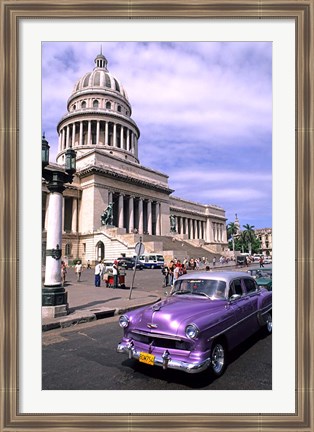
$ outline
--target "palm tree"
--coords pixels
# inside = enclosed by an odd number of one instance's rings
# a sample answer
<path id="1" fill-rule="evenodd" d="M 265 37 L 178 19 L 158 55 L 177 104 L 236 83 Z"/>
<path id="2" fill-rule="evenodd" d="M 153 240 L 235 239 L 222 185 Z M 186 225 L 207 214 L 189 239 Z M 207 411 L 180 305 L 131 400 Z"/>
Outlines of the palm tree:
<path id="1" fill-rule="evenodd" d="M 229 238 L 233 239 L 232 240 L 233 253 L 234 255 L 235 250 L 235 246 L 234 235 L 238 233 L 238 229 L 237 225 L 234 222 L 230 222 L 227 226 L 228 239 Z"/>
<path id="2" fill-rule="evenodd" d="M 244 231 L 242 232 L 242 236 L 245 243 L 247 243 L 248 247 L 249 254 L 251 255 L 252 253 L 252 244 L 255 238 L 255 233 L 254 229 L 255 227 L 248 224 L 244 225 L 243 224 Z"/>

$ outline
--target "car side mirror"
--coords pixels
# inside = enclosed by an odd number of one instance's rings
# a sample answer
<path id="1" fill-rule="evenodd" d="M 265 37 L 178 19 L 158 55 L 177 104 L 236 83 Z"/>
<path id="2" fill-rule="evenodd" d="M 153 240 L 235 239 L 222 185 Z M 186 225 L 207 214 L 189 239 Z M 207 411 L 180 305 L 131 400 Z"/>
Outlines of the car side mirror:
<path id="1" fill-rule="evenodd" d="M 229 299 L 230 302 L 234 301 L 242 297 L 240 296 L 242 295 L 237 294 L 233 294 Z"/>

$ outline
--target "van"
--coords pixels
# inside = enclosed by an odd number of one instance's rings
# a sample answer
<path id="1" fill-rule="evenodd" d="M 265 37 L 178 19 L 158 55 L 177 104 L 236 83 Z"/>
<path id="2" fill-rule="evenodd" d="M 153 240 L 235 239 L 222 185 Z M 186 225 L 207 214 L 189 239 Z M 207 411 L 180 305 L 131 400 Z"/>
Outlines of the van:
<path id="1" fill-rule="evenodd" d="M 139 256 L 139 262 L 141 262 L 144 266 L 144 268 L 148 268 L 152 269 L 161 268 L 164 266 L 164 258 L 162 255 L 158 254 L 145 254 L 147 255 L 143 255 Z"/>

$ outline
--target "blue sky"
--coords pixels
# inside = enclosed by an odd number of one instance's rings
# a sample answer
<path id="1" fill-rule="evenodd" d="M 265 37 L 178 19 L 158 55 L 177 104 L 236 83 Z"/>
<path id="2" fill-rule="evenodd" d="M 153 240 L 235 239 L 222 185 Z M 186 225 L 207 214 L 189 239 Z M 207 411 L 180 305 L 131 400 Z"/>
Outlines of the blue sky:
<path id="1" fill-rule="evenodd" d="M 248 224 L 261 228 L 272 227 L 272 44 L 267 42 L 106 42 L 48 42 L 42 44 L 42 128 L 50 145 L 50 161 L 55 161 L 58 140 L 56 126 L 66 111 L 66 102 L 79 78 L 94 68 L 94 60 L 101 48 L 107 59 L 109 72 L 116 76 L 125 88 L 132 106 L 132 117 L 139 127 L 141 134 L 139 141 L 139 158 L 142 165 L 161 171 L 169 175 L 169 186 L 176 191 L 172 195 L 204 204 L 213 204 L 223 207 L 226 211 L 227 223 L 234 221 L 236 213 L 241 225 Z"/>

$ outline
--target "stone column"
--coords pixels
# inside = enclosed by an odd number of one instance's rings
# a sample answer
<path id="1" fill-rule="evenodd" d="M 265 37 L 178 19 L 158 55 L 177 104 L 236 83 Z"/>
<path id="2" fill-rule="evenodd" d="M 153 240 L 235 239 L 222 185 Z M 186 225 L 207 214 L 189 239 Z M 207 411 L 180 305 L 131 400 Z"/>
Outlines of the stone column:
<path id="1" fill-rule="evenodd" d="M 114 123 L 113 128 L 113 146 L 116 147 L 117 147 L 117 141 L 116 137 L 117 139 L 116 130 L 116 125 L 117 127 L 116 123 Z"/>
<path id="2" fill-rule="evenodd" d="M 88 123 L 88 127 L 87 140 L 87 144 L 90 145 L 91 143 L 91 122 L 89 119 Z"/>
<path id="3" fill-rule="evenodd" d="M 62 131 L 60 131 L 58 139 L 58 152 L 61 152 L 62 150 Z"/>
<path id="4" fill-rule="evenodd" d="M 66 149 L 65 148 L 65 144 L 66 146 L 65 141 L 65 130 L 63 127 L 62 132 L 62 150 Z"/>
<path id="5" fill-rule="evenodd" d="M 105 123 L 105 145 L 108 145 L 108 136 L 109 132 L 108 130 L 109 124 L 107 120 Z"/>
<path id="6" fill-rule="evenodd" d="M 126 148 L 129 152 L 130 148 L 130 131 L 131 130 L 127 129 L 127 137 Z"/>
<path id="7" fill-rule="evenodd" d="M 129 232 L 132 232 L 134 228 L 134 197 L 132 196 L 130 196 L 129 201 Z"/>
<path id="8" fill-rule="evenodd" d="M 71 145 L 73 149 L 75 142 L 75 130 L 76 132 L 75 121 L 72 126 L 72 145 Z"/>
<path id="9" fill-rule="evenodd" d="M 112 191 L 108 191 L 108 203 L 113 203 L 113 192 Z"/>
<path id="10" fill-rule="evenodd" d="M 140 197 L 139 202 L 139 207 L 138 205 L 139 214 L 139 224 L 138 228 L 139 234 L 143 234 L 143 201 Z"/>
<path id="11" fill-rule="evenodd" d="M 70 147 L 69 146 L 70 136 L 70 129 L 69 125 L 65 128 L 67 128 L 66 143 L 66 148 Z"/>
<path id="12" fill-rule="evenodd" d="M 100 122 L 101 121 L 97 120 L 96 129 L 96 145 L 100 144 L 99 143 L 99 139 L 100 127 Z"/>
<path id="13" fill-rule="evenodd" d="M 156 204 L 156 235 L 161 235 L 161 229 L 160 225 L 161 221 L 160 214 L 160 204 L 158 201 Z"/>
<path id="14" fill-rule="evenodd" d="M 47 250 L 54 250 L 62 248 L 62 223 L 63 219 L 62 215 L 63 201 L 63 197 L 62 193 L 58 192 L 51 192 L 49 202 L 48 226 L 47 235 L 47 244 L 46 246 Z M 52 287 L 61 285 L 61 259 L 56 259 L 52 256 L 46 255 L 45 287 L 46 286 Z"/>
<path id="15" fill-rule="evenodd" d="M 210 220 L 208 217 L 206 220 L 206 236 L 205 240 L 208 242 L 211 242 L 211 237 L 210 224 Z"/>
<path id="16" fill-rule="evenodd" d="M 50 194 L 46 194 L 46 199 L 45 214 L 44 229 L 47 230 L 48 224 L 49 205 Z"/>
<path id="17" fill-rule="evenodd" d="M 123 149 L 124 149 L 123 140 L 124 127 L 122 126 L 120 126 L 120 148 Z"/>
<path id="18" fill-rule="evenodd" d="M 77 198 L 73 198 L 72 201 L 72 232 L 75 232 L 75 234 L 78 230 L 77 223 L 77 216 L 78 204 L 78 200 Z"/>
<path id="19" fill-rule="evenodd" d="M 83 144 L 83 121 L 80 122 L 80 123 L 79 144 L 81 147 Z"/>
<path id="20" fill-rule="evenodd" d="M 147 205 L 147 230 L 150 235 L 152 234 L 152 203 L 149 199 Z"/>
<path id="21" fill-rule="evenodd" d="M 123 228 L 123 224 L 124 206 L 124 197 L 121 193 L 119 196 L 119 200 L 118 219 L 118 226 L 119 228 Z"/>

